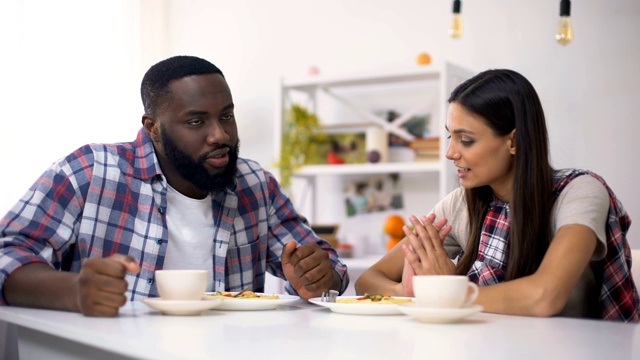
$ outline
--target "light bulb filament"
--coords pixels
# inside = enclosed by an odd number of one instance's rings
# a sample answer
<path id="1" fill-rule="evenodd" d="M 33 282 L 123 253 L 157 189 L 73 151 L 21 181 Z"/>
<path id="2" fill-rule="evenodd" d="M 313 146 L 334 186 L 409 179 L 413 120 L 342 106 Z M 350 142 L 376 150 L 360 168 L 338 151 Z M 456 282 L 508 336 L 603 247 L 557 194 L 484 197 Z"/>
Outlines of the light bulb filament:
<path id="1" fill-rule="evenodd" d="M 453 38 L 458 38 L 462 36 L 463 34 L 463 25 L 461 16 L 458 14 L 454 14 L 451 27 L 449 31 L 449 35 Z"/>
<path id="2" fill-rule="evenodd" d="M 558 31 L 556 35 L 556 39 L 559 44 L 565 45 L 569 44 L 573 39 L 573 32 L 571 24 L 571 19 L 568 17 L 561 17 L 558 27 Z"/>
<path id="3" fill-rule="evenodd" d="M 449 30 L 449 35 L 453 38 L 460 38 L 463 34 L 463 27 L 461 15 L 460 16 L 461 10 L 461 0 L 454 0 L 453 5 L 453 17 L 451 26 Z"/>
<path id="4" fill-rule="evenodd" d="M 573 39 L 573 33 L 571 21 L 570 17 L 571 5 L 570 0 L 561 0 L 560 5 L 560 19 L 556 36 L 556 41 L 562 45 L 566 45 L 570 43 Z"/>

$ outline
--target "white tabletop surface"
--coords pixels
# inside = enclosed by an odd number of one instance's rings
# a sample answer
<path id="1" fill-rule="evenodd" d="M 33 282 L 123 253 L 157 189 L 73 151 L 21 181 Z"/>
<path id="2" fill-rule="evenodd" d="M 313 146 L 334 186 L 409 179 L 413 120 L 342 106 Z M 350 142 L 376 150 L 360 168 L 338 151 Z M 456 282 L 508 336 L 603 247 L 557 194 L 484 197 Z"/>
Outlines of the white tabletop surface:
<path id="1" fill-rule="evenodd" d="M 333 313 L 328 309 L 299 300 L 289 305 L 266 311 L 207 311 L 199 316 L 164 316 L 140 302 L 127 303 L 116 318 L 89 318 L 76 313 L 12 307 L 0 307 L 0 320 L 19 325 L 17 329 L 32 329 L 31 333 L 45 337 L 49 334 L 71 340 L 71 343 L 104 350 L 131 358 L 150 359 L 329 359 L 483 359 L 640 359 L 640 325 L 564 318 L 537 318 L 477 313 L 459 323 L 447 324 L 434 324 L 422 323 L 407 315 L 377 316 L 349 315 Z"/>

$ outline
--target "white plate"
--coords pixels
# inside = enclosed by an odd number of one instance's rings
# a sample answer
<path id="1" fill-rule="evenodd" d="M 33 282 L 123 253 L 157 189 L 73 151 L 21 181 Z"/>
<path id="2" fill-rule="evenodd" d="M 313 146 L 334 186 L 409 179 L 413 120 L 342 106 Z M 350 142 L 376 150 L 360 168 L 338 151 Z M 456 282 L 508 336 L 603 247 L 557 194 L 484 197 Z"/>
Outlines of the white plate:
<path id="1" fill-rule="evenodd" d="M 483 310 L 482 305 L 474 305 L 458 308 L 432 308 L 420 306 L 415 303 L 408 303 L 406 304 L 399 304 L 398 309 L 404 313 L 413 317 L 422 322 L 431 323 L 450 323 L 459 321 L 464 318 Z"/>
<path id="2" fill-rule="evenodd" d="M 159 310 L 162 314 L 169 315 L 198 315 L 207 310 L 215 308 L 223 302 L 219 299 L 187 300 L 164 300 L 160 298 L 146 298 L 141 301 L 153 309 Z"/>
<path id="3" fill-rule="evenodd" d="M 323 302 L 320 297 L 307 300 L 316 305 L 326 307 L 337 313 L 357 315 L 399 315 L 403 313 L 399 311 L 398 304 L 385 304 L 367 303 L 363 304 L 351 303 L 341 303 Z M 362 296 L 340 296 L 336 299 L 343 299 L 358 298 Z M 402 299 L 406 297 L 394 297 Z M 413 302 L 413 298 L 410 298 Z"/>
<path id="4" fill-rule="evenodd" d="M 274 309 L 281 305 L 289 303 L 299 299 L 299 296 L 281 294 L 277 294 L 280 299 L 245 299 L 239 298 L 219 299 L 222 303 L 216 307 L 216 310 L 238 310 L 242 311 L 263 310 L 269 310 Z M 255 293 L 259 295 L 272 295 L 274 294 Z M 214 294 L 213 292 L 208 292 L 204 294 L 209 295 Z"/>

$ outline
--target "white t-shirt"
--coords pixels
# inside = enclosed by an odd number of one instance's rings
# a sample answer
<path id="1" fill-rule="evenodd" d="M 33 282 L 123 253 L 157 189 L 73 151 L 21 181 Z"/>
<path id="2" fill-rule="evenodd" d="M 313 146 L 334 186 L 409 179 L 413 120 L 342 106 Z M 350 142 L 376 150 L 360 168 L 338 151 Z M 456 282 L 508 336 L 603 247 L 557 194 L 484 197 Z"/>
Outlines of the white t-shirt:
<path id="1" fill-rule="evenodd" d="M 195 199 L 184 196 L 168 185 L 167 198 L 167 208 L 166 215 L 169 234 L 168 245 L 163 267 L 165 269 L 203 269 L 209 271 L 209 281 L 207 289 L 213 289 L 213 247 L 214 225 L 210 194 L 205 199 Z"/>

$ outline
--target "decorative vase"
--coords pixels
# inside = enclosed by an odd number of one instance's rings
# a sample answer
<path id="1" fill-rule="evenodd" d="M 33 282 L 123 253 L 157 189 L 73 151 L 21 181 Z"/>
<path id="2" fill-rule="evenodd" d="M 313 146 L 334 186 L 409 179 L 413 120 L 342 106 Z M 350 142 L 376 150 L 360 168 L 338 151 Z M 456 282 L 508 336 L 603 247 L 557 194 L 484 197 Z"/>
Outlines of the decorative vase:
<path id="1" fill-rule="evenodd" d="M 388 139 L 388 132 L 378 127 L 374 126 L 367 129 L 365 136 L 365 152 L 367 156 L 369 162 L 379 162 L 381 163 L 388 162 L 388 154 L 389 150 Z"/>

